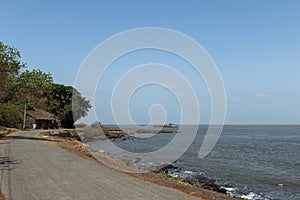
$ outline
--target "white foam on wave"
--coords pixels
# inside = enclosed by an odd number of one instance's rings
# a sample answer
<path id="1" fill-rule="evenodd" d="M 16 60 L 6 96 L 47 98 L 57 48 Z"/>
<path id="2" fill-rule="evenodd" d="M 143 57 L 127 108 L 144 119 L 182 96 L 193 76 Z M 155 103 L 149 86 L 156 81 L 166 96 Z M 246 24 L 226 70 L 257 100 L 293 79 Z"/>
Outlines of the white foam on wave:
<path id="1" fill-rule="evenodd" d="M 261 195 L 256 194 L 252 192 L 249 193 L 245 195 L 242 195 L 241 198 L 249 200 L 269 200 L 269 198 L 262 197 Z"/>
<path id="2" fill-rule="evenodd" d="M 239 192 L 241 192 L 238 187 L 227 187 L 221 186 L 221 188 L 225 189 L 227 194 L 229 194 L 231 196 L 240 198 L 250 200 L 270 200 L 270 199 L 257 194 L 253 192 L 250 192 L 246 194 L 242 194 Z"/>
<path id="3" fill-rule="evenodd" d="M 245 199 L 254 200 L 254 199 L 256 195 L 255 193 L 251 192 L 250 193 L 246 195 L 242 195 L 241 198 Z"/>
<path id="4" fill-rule="evenodd" d="M 229 192 L 233 192 L 237 190 L 237 188 L 235 188 L 225 187 L 221 186 L 222 189 L 224 189 Z"/>
<path id="5" fill-rule="evenodd" d="M 194 174 L 196 172 L 188 171 L 184 171 L 184 173 L 190 174 Z"/>

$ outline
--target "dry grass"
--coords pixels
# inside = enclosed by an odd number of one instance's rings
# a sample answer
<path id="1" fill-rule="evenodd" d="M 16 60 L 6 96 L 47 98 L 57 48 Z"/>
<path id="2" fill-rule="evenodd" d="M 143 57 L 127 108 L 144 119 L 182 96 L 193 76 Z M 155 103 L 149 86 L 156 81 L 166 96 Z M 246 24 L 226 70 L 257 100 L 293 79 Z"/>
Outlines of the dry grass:
<path id="1" fill-rule="evenodd" d="M 80 152 L 88 152 L 87 147 L 87 145 L 78 141 L 74 140 L 66 140 L 61 142 L 60 141 L 60 146 L 64 147 L 68 147 L 73 148 L 79 151 Z"/>
<path id="2" fill-rule="evenodd" d="M 2 139 L 6 137 L 8 134 L 20 131 L 19 129 L 13 128 L 0 127 L 0 140 L 2 137 Z"/>

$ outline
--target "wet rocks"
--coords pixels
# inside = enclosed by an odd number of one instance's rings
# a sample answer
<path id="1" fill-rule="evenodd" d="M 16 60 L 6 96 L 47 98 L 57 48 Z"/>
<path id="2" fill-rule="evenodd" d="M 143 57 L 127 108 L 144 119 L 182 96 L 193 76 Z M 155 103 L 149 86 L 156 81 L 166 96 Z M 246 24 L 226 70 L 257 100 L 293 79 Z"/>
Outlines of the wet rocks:
<path id="1" fill-rule="evenodd" d="M 159 172 L 162 172 L 168 174 L 170 171 L 179 170 L 179 168 L 174 166 L 171 164 L 165 166 L 161 168 L 160 168 Z"/>
<path id="2" fill-rule="evenodd" d="M 132 140 L 136 138 L 134 137 L 133 137 L 127 134 L 109 134 L 105 136 L 108 137 L 106 138 L 113 140 L 111 141 L 122 140 Z"/>
<path id="3" fill-rule="evenodd" d="M 226 194 L 227 193 L 226 189 L 217 184 L 214 180 L 211 180 L 209 181 L 202 186 L 202 188 L 216 191 L 222 193 Z"/>
<path id="4" fill-rule="evenodd" d="M 157 172 L 162 173 L 164 173 L 168 175 L 169 176 L 180 179 L 180 180 L 184 180 L 193 185 L 195 185 L 204 189 L 212 190 L 217 192 L 226 194 L 226 189 L 219 185 L 216 180 L 207 178 L 205 175 L 194 172 L 189 171 L 185 171 L 182 169 L 171 164 L 169 164 L 162 168 Z"/>

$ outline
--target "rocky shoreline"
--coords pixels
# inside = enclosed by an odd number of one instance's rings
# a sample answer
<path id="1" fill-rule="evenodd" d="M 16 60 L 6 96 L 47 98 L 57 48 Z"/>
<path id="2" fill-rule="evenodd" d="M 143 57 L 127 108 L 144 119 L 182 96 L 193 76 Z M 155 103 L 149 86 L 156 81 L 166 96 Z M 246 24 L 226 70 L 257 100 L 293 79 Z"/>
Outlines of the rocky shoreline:
<path id="1" fill-rule="evenodd" d="M 131 137 L 131 135 L 138 134 L 153 134 L 174 133 L 178 133 L 178 130 L 175 128 L 170 128 L 166 129 L 162 128 L 157 129 L 141 128 L 127 128 L 111 127 L 107 127 L 99 123 L 96 123 L 96 122 L 89 126 L 79 126 L 79 128 L 77 124 L 76 130 L 81 138 L 82 142 L 98 140 L 113 139 L 118 139 L 120 138 L 125 140 Z"/>
<path id="2" fill-rule="evenodd" d="M 163 167 L 158 170 L 153 169 L 149 170 L 146 166 L 142 166 L 136 162 L 114 156 L 109 154 L 103 150 L 101 150 L 98 152 L 92 152 L 86 144 L 82 142 L 81 138 L 76 131 L 72 130 L 60 130 L 58 131 L 50 131 L 42 132 L 38 134 L 39 137 L 46 138 L 55 145 L 56 145 L 66 150 L 76 154 L 95 161 L 101 164 L 136 177 L 158 184 L 178 189 L 191 195 L 200 197 L 203 199 L 211 200 L 214 199 L 222 200 L 235 199 L 241 199 L 239 198 L 235 198 L 229 195 L 226 190 L 216 183 L 216 181 L 200 175 L 196 177 L 191 178 L 176 176 L 174 172 L 181 170 L 173 165 L 168 165 Z M 118 137 L 110 138 L 112 139 L 121 138 L 125 136 L 119 133 Z M 146 173 L 139 173 L 142 171 L 149 171 Z M 137 173 L 132 173 L 134 171 Z"/>

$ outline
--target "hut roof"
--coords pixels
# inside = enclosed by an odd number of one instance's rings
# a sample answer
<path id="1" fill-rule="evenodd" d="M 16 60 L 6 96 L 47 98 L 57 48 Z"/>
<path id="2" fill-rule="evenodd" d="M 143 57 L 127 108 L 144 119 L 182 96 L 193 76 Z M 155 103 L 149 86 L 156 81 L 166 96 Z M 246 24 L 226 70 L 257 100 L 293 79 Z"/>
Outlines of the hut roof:
<path id="1" fill-rule="evenodd" d="M 29 110 L 27 111 L 27 115 L 28 115 L 37 119 L 44 120 L 54 120 L 56 119 L 54 114 L 50 113 L 40 109 L 37 109 L 33 110 Z"/>

